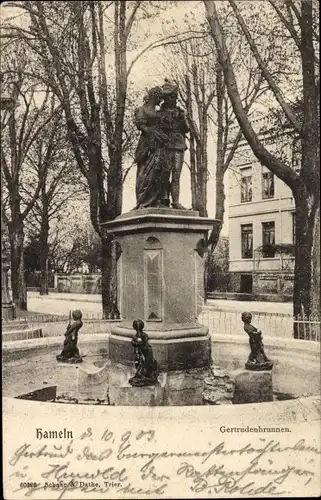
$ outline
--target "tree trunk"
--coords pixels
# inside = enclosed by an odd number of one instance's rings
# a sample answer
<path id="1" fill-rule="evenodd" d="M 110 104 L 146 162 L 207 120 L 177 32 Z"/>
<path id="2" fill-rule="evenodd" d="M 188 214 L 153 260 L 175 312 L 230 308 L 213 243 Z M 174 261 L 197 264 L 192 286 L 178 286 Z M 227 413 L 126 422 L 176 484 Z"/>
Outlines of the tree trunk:
<path id="1" fill-rule="evenodd" d="M 24 249 L 22 244 L 21 256 L 20 259 L 19 273 L 18 278 L 19 276 L 19 294 L 18 303 L 16 303 L 17 307 L 22 310 L 25 311 L 27 310 L 27 290 L 25 276 L 24 255 Z"/>
<path id="2" fill-rule="evenodd" d="M 312 317 L 319 321 L 320 321 L 321 310 L 320 295 L 320 201 L 319 201 L 314 220 L 313 236 L 312 257 L 312 267 L 311 300 L 311 311 Z"/>
<path id="3" fill-rule="evenodd" d="M 40 235 L 39 243 L 40 255 L 39 257 L 40 261 L 40 295 L 48 295 L 49 281 L 48 269 L 49 257 L 49 247 L 48 243 L 49 227 L 48 221 L 44 213 L 44 220 L 42 221 Z"/>
<path id="4" fill-rule="evenodd" d="M 306 277 L 305 289 L 302 293 L 304 300 L 307 295 L 309 300 L 308 306 L 300 303 L 300 290 L 298 289 L 294 299 L 294 313 L 296 314 L 301 304 L 302 313 L 311 317 L 320 319 L 320 243 L 320 145 L 320 131 L 319 102 L 320 90 L 315 63 L 315 53 L 312 28 L 313 24 L 313 4 L 311 0 L 301 1 L 301 20 L 300 24 L 301 34 L 301 43 L 300 47 L 302 66 L 303 88 L 303 99 L 304 117 L 302 127 L 302 158 L 300 175 L 307 187 L 302 205 L 307 205 L 306 228 L 298 231 L 306 234 L 306 258 L 308 262 L 301 265 L 308 267 L 309 273 Z M 306 338 L 310 338 L 313 334 L 313 325 L 311 324 Z M 303 271 L 299 274 L 303 278 Z M 303 250 L 298 249 L 298 254 Z M 298 240 L 297 246 L 301 245 Z"/>
<path id="5" fill-rule="evenodd" d="M 191 131 L 190 134 L 190 167 L 191 189 L 191 193 L 192 209 L 194 210 L 198 210 L 197 195 L 197 189 L 196 168 L 196 161 L 195 144 L 195 140 L 193 135 Z"/>
<path id="6" fill-rule="evenodd" d="M 102 295 L 103 317 L 105 319 L 120 319 L 120 314 L 117 302 L 117 247 L 116 243 L 110 235 L 102 238 Z"/>
<path id="7" fill-rule="evenodd" d="M 208 253 L 205 257 L 204 262 L 204 305 L 208 304 L 207 303 L 208 291 L 208 261 L 209 263 L 208 257 Z"/>
<path id="8" fill-rule="evenodd" d="M 216 91 L 217 113 L 217 131 L 216 136 L 217 140 L 216 145 L 216 164 L 215 193 L 215 219 L 219 220 L 220 224 L 214 226 L 211 232 L 209 240 L 212 254 L 218 243 L 224 218 L 225 208 L 224 174 L 226 170 L 224 167 L 224 149 L 223 138 L 224 134 L 223 113 L 224 91 L 224 85 L 223 74 L 221 66 L 218 63 L 216 70 Z"/>
<path id="9" fill-rule="evenodd" d="M 313 313 L 320 317 L 320 301 L 319 292 L 320 276 L 320 268 L 316 261 L 319 251 L 318 245 L 314 239 L 317 234 L 320 234 L 320 219 L 319 215 L 320 209 L 320 202 L 310 195 L 310 197 L 305 190 L 295 198 L 296 206 L 295 221 L 296 233 L 295 256 L 295 275 L 293 301 L 294 301 L 294 316 L 296 320 L 303 321 L 310 321 Z M 294 323 L 294 338 L 306 339 L 310 339 L 313 331 L 311 324 L 305 323 Z"/>
<path id="10" fill-rule="evenodd" d="M 15 228 L 13 224 L 10 224 L 9 231 L 11 258 L 11 275 L 12 295 L 12 299 L 17 309 L 23 310 L 27 310 L 27 298 L 24 271 L 24 257 L 23 253 L 24 235 L 22 228 Z"/>
<path id="11" fill-rule="evenodd" d="M 199 213 L 201 217 L 207 217 L 207 211 L 206 207 L 207 201 L 207 193 L 206 195 L 207 187 L 207 172 L 204 167 L 203 160 L 201 159 L 199 163 L 199 167 L 200 171 L 199 180 L 200 183 L 199 188 L 199 198 L 198 207 Z"/>
<path id="12" fill-rule="evenodd" d="M 208 171 L 207 143 L 208 130 L 207 119 L 207 114 L 204 110 L 204 100 L 202 103 L 202 110 L 201 114 L 202 122 L 202 126 L 200 127 L 201 133 L 201 145 L 202 143 L 201 152 L 201 163 L 200 165 L 202 173 L 200 190 L 201 194 L 201 207 L 200 214 L 203 218 L 208 216 L 207 207 L 207 193 Z"/>
<path id="13" fill-rule="evenodd" d="M 116 243 L 111 235 L 102 238 L 102 297 L 103 317 L 106 319 L 117 319 L 121 316 L 118 308 L 117 281 L 117 264 Z M 108 184 L 107 203 L 105 215 L 105 221 L 114 220 L 121 212 L 122 189 L 123 189 L 121 178 L 122 174 L 121 163 L 122 159 L 120 146 L 115 151 L 113 159 L 109 167 L 108 176 Z"/>
<path id="14" fill-rule="evenodd" d="M 90 169 L 91 175 L 88 181 L 90 192 L 90 209 L 91 221 L 95 230 L 101 239 L 102 245 L 102 267 L 101 265 L 102 278 L 101 285 L 103 317 L 106 319 L 118 319 L 120 315 L 117 304 L 117 271 L 116 244 L 111 236 L 102 236 L 100 228 L 100 223 L 112 220 L 122 212 L 119 203 L 122 185 L 119 181 L 119 174 L 121 177 L 121 169 L 114 158 L 109 167 L 108 172 L 108 181 L 107 204 L 105 201 L 105 196 L 103 190 L 103 184 L 101 176 L 102 168 L 102 161 L 101 156 L 93 155 L 90 164 Z M 117 157 L 118 161 L 121 166 L 121 158 Z M 96 159 L 99 157 L 100 161 Z"/>
<path id="15" fill-rule="evenodd" d="M 215 219 L 219 220 L 220 224 L 215 225 L 212 230 L 210 236 L 209 242 L 211 245 L 211 251 L 214 251 L 217 245 L 219 240 L 222 227 L 224 221 L 225 205 L 224 177 L 225 172 L 224 172 L 223 168 L 219 167 L 218 161 L 217 159 L 216 177 L 215 182 L 216 186 L 215 213 Z"/>

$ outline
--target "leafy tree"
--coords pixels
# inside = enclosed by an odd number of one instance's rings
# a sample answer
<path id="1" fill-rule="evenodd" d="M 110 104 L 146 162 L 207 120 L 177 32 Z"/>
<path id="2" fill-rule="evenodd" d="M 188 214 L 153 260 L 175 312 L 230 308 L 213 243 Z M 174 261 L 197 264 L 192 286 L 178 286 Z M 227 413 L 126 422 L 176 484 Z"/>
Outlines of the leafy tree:
<path id="1" fill-rule="evenodd" d="M 28 218 L 28 225 L 32 227 L 33 232 L 37 232 L 39 239 L 40 285 L 40 295 L 48 295 L 48 289 L 50 244 L 49 240 L 50 230 L 56 219 L 61 216 L 67 205 L 69 200 L 84 199 L 83 194 L 88 188 L 77 168 L 66 136 L 66 130 L 61 114 L 58 119 L 48 124 L 37 137 L 29 153 L 29 161 L 33 169 L 34 176 L 24 180 L 24 190 L 27 196 L 31 197 L 34 178 L 38 181 L 42 175 L 43 179 L 39 195 Z M 42 174 L 44 163 L 48 163 L 48 168 Z"/>
<path id="2" fill-rule="evenodd" d="M 227 237 L 223 237 L 221 236 L 215 249 L 212 253 L 209 253 L 207 259 L 206 263 L 207 281 L 207 292 L 215 290 L 225 292 L 229 290 L 230 277 L 229 268 L 229 242 Z"/>
<path id="3" fill-rule="evenodd" d="M 291 166 L 278 157 L 276 153 L 271 153 L 263 143 L 250 120 L 241 99 L 234 70 L 219 14 L 214 1 L 204 2 L 207 18 L 222 68 L 229 98 L 243 134 L 258 160 L 291 188 L 296 206 L 295 220 L 296 228 L 296 245 L 294 291 L 294 315 L 320 315 L 320 277 L 319 254 L 320 216 L 320 155 L 319 151 L 320 135 L 319 105 L 320 101 L 318 58 L 316 50 L 319 40 L 316 21 L 318 14 L 315 1 L 307 0 L 296 2 L 289 0 L 281 2 L 269 1 L 277 20 L 277 25 L 282 32 L 286 31 L 294 55 L 293 58 L 300 81 L 296 80 L 296 96 L 302 96 L 303 108 L 303 117 L 302 122 L 296 117 L 290 104 L 285 97 L 287 89 L 282 90 L 281 86 L 284 81 L 278 81 L 261 56 L 262 41 L 258 43 L 251 33 L 250 23 L 246 21 L 239 3 L 229 0 L 229 4 L 240 28 L 246 39 L 250 50 L 278 106 L 301 139 L 301 163 L 299 171 L 295 171 Z M 292 82 L 296 79 L 292 76 Z"/>
<path id="4" fill-rule="evenodd" d="M 104 317 L 109 318 L 118 317 L 116 285 L 116 246 L 111 235 L 106 235 L 100 224 L 113 219 L 121 213 L 123 182 L 127 170 L 123 171 L 124 149 L 131 134 L 125 132 L 127 96 L 130 74 L 140 54 L 136 55 L 128 64 L 128 48 L 136 48 L 131 36 L 139 20 L 154 17 L 163 7 L 162 2 L 125 1 L 121 0 L 112 2 L 90 1 L 45 2 L 27 1 L 12 4 L 25 12 L 29 20 L 28 28 L 20 28 L 7 23 L 7 28 L 25 41 L 37 57 L 37 70 L 32 73 L 57 96 L 64 113 L 69 139 L 79 170 L 86 179 L 90 194 L 90 214 L 93 227 L 101 239 L 102 245 L 102 298 Z M 142 54 L 156 44 L 150 44 L 140 52 Z"/>
<path id="5" fill-rule="evenodd" d="M 102 248 L 100 239 L 93 235 L 93 239 L 89 240 L 88 245 L 84 251 L 83 258 L 84 263 L 88 265 L 88 269 L 89 273 L 93 273 L 101 271 L 102 267 Z"/>
<path id="6" fill-rule="evenodd" d="M 32 64 L 29 54 L 21 43 L 17 43 L 6 47 L 3 53 L 2 63 L 3 87 L 12 97 L 17 106 L 3 114 L 1 122 L 3 145 L 1 149 L 1 157 L 4 193 L 4 215 L 9 235 L 11 259 L 11 274 L 12 296 L 15 305 L 20 309 L 27 309 L 27 299 L 24 275 L 24 225 L 38 198 L 48 169 L 48 162 L 44 161 L 40 164 L 36 181 L 32 172 L 31 159 L 31 151 L 39 135 L 49 122 L 55 122 L 59 114 L 59 108 L 52 105 L 48 87 L 44 90 L 41 104 L 36 102 L 36 95 L 39 88 L 37 81 L 26 77 L 23 72 Z M 24 181 L 27 176 L 34 179 L 27 197 L 24 188 Z"/>
<path id="7" fill-rule="evenodd" d="M 84 262 L 84 256 L 86 255 L 91 244 L 93 229 L 90 222 L 88 213 L 86 209 L 88 209 L 88 195 L 86 200 L 84 193 L 84 199 L 72 198 L 65 204 L 63 212 L 59 213 L 56 218 L 52 221 L 49 237 L 49 264 L 55 273 L 71 273 L 78 272 Z"/>
<path id="8" fill-rule="evenodd" d="M 199 211 L 202 216 L 207 216 L 207 185 L 210 174 L 215 177 L 215 218 L 221 221 L 221 225 L 215 225 L 210 235 L 209 242 L 213 251 L 217 244 L 222 226 L 225 210 L 224 176 L 231 163 L 238 148 L 242 135 L 234 116 L 233 110 L 228 99 L 221 66 L 217 61 L 215 44 L 207 29 L 202 25 L 203 30 L 193 35 L 193 25 L 189 21 L 191 36 L 188 40 L 176 41 L 170 51 L 171 56 L 167 58 L 165 66 L 177 83 L 180 90 L 180 99 L 186 111 L 190 130 L 189 139 L 189 158 L 186 162 L 190 170 L 191 178 L 192 208 Z M 252 57 L 244 54 L 244 42 L 241 33 L 235 32 L 234 26 L 228 26 L 228 14 L 226 11 L 224 18 L 225 31 L 233 47 L 233 62 L 242 81 L 240 92 L 248 114 L 251 114 L 254 103 L 268 90 L 261 73 L 256 68 Z M 265 56 L 266 61 L 272 61 L 276 49 L 276 43 L 271 43 Z M 216 149 L 216 157 L 211 154 L 215 143 Z"/>
<path id="9" fill-rule="evenodd" d="M 38 271 L 40 271 L 40 265 L 39 254 L 40 250 L 39 239 L 39 235 L 35 233 L 29 236 L 29 242 L 25 245 L 24 252 L 24 259 L 25 273 L 27 276 L 31 273 Z"/>

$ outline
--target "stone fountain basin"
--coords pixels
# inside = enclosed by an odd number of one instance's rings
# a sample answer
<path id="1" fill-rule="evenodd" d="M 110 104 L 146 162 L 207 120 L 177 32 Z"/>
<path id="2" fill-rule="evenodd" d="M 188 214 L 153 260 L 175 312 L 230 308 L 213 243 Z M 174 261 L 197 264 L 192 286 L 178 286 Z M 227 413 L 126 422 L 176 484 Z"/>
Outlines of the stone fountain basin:
<path id="1" fill-rule="evenodd" d="M 57 363 L 55 356 L 61 351 L 62 337 L 48 337 L 39 339 L 32 339 L 24 341 L 6 342 L 3 346 L 3 397 L 16 397 L 23 394 L 57 384 Z M 269 357 L 274 360 L 273 377 L 273 387 L 275 392 L 288 394 L 295 398 L 303 398 L 320 394 L 320 354 L 319 343 L 293 339 L 285 340 L 271 337 L 264 339 L 265 349 Z M 213 334 L 215 338 L 212 343 L 212 357 L 215 364 L 227 369 L 230 373 L 243 369 L 249 352 L 249 347 L 246 337 Z M 108 351 L 109 333 L 90 335 L 82 335 L 79 340 L 79 348 L 85 362 L 84 367 L 91 367 L 95 371 L 105 366 L 108 361 Z M 267 405 L 276 403 L 263 403 Z"/>

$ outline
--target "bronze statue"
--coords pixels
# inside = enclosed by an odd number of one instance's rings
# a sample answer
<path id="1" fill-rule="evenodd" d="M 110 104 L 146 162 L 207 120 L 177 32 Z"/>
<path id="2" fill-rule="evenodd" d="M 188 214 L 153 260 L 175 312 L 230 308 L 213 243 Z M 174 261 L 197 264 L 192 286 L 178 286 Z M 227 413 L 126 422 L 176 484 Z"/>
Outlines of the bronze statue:
<path id="1" fill-rule="evenodd" d="M 186 134 L 189 130 L 183 110 L 177 106 L 178 88 L 174 83 L 165 80 L 164 86 L 151 88 L 144 99 L 143 105 L 135 111 L 135 123 L 141 134 L 135 153 L 135 161 L 137 165 L 136 186 L 136 205 L 134 209 L 152 207 L 170 207 L 170 195 L 172 199 L 172 207 L 178 209 L 186 209 L 179 203 L 180 185 L 180 179 L 184 158 L 184 152 L 187 148 L 186 143 Z M 162 102 L 160 110 L 155 109 Z"/>
<path id="2" fill-rule="evenodd" d="M 189 130 L 183 110 L 177 106 L 178 88 L 176 84 L 166 79 L 162 88 L 163 96 L 163 100 L 160 111 L 161 115 L 161 125 L 162 129 L 169 137 L 169 141 L 167 145 L 169 154 L 168 159 L 170 177 L 167 184 L 167 199 L 171 195 L 173 208 L 187 210 L 179 203 L 180 187 L 180 178 L 184 160 L 184 152 L 187 148 L 186 143 L 186 135 Z"/>
<path id="3" fill-rule="evenodd" d="M 83 360 L 80 355 L 79 350 L 77 346 L 78 337 L 78 333 L 80 329 L 83 325 L 82 318 L 82 314 L 80 310 L 76 310 L 72 312 L 73 323 L 71 323 L 71 318 L 69 319 L 69 323 L 66 330 L 64 344 L 61 354 L 56 356 L 57 361 L 61 362 L 70 363 L 81 363 Z"/>
<path id="4" fill-rule="evenodd" d="M 136 332 L 132 340 L 132 344 L 135 349 L 135 366 L 137 371 L 133 377 L 129 379 L 129 383 L 133 386 L 147 386 L 156 384 L 158 375 L 158 366 L 156 360 L 154 359 L 152 349 L 149 343 L 147 334 L 143 331 L 144 323 L 142 320 L 138 319 L 133 322 L 133 327 Z"/>
<path id="5" fill-rule="evenodd" d="M 249 336 L 249 342 L 251 351 L 247 362 L 244 367 L 249 370 L 254 370 L 258 371 L 263 370 L 271 370 L 273 366 L 273 361 L 267 358 L 264 351 L 264 346 L 262 340 L 262 332 L 256 328 L 251 324 L 252 318 L 252 314 L 248 312 L 243 312 L 241 318 L 244 324 L 244 330 Z"/>
<path id="6" fill-rule="evenodd" d="M 161 87 L 153 87 L 145 97 L 143 105 L 135 111 L 135 123 L 141 134 L 135 153 L 135 163 L 137 164 L 136 187 L 136 205 L 135 209 L 150 207 L 166 207 L 170 205 L 167 201 L 167 180 L 169 176 L 168 153 L 168 137 L 161 129 L 160 119 L 161 120 L 160 112 L 156 110 L 156 106 L 160 104 L 163 96 Z"/>

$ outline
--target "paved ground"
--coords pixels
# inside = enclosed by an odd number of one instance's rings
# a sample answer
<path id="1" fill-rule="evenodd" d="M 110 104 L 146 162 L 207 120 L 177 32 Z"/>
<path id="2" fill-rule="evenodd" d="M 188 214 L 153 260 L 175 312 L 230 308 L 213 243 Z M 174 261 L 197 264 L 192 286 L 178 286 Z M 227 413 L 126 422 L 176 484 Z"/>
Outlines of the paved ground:
<path id="1" fill-rule="evenodd" d="M 101 297 L 97 295 L 67 294 L 52 293 L 48 296 L 40 296 L 39 293 L 33 292 L 28 292 L 28 309 L 30 312 L 41 313 L 47 313 L 63 315 L 68 314 L 70 310 L 79 309 L 87 316 L 90 315 L 96 316 L 100 315 L 102 310 L 101 303 Z"/>
<path id="2" fill-rule="evenodd" d="M 32 312 L 58 314 L 66 314 L 72 309 L 81 309 L 83 313 L 96 315 L 101 312 L 101 295 L 74 294 L 66 293 L 51 293 L 47 296 L 40 296 L 38 292 L 28 292 L 28 310 Z M 263 312 L 273 314 L 277 313 L 286 314 L 291 314 L 292 310 L 292 303 L 258 302 L 237 301 L 227 300 L 212 300 L 208 300 L 207 306 L 213 309 L 224 311 L 230 311 L 241 312 L 247 310 L 253 312 Z"/>
<path id="3" fill-rule="evenodd" d="M 207 306 L 213 308 L 224 311 L 230 311 L 241 312 L 246 311 L 257 312 L 261 312 L 273 314 L 277 313 L 280 314 L 291 314 L 293 309 L 293 303 L 273 302 L 264 302 L 258 301 L 254 302 L 250 301 L 232 301 L 234 300 L 209 299 L 207 302 Z"/>

